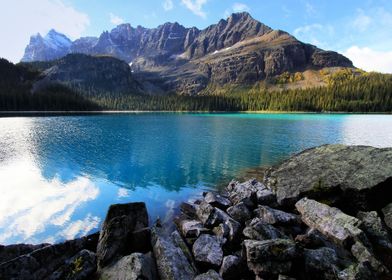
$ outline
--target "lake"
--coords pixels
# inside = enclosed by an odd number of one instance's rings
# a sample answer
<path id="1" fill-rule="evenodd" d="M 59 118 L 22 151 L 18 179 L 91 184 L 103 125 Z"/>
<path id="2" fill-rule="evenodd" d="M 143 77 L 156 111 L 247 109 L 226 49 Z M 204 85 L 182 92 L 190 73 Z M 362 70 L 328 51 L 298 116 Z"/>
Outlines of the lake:
<path id="1" fill-rule="evenodd" d="M 0 244 L 55 242 L 88 234 L 98 230 L 110 204 L 137 201 L 146 201 L 152 222 L 158 216 L 163 220 L 170 219 L 179 202 L 185 201 L 219 185 L 225 184 L 250 169 L 276 164 L 289 156 L 306 148 L 329 143 L 340 143 L 383 147 L 392 146 L 392 115 L 298 114 L 246 114 L 129 113 L 123 114 L 76 115 L 43 117 L 0 117 Z"/>

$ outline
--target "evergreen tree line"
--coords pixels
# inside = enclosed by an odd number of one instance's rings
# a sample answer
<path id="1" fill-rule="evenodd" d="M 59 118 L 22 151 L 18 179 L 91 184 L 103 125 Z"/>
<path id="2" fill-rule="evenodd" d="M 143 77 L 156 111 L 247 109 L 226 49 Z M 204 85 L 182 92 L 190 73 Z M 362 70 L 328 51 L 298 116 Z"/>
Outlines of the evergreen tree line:
<path id="1" fill-rule="evenodd" d="M 229 90 L 224 94 L 218 95 L 192 96 L 180 96 L 176 95 L 160 96 L 133 95 L 129 94 L 120 95 L 106 92 L 97 92 L 92 89 L 69 88 L 63 85 L 52 85 L 42 90 L 32 92 L 33 84 L 40 73 L 21 65 L 14 65 L 4 59 L 0 59 L 0 111 L 58 111 L 121 110 L 168 111 L 302 111 L 321 112 L 325 111 L 336 112 L 392 112 L 392 75 L 369 73 L 355 74 L 349 71 L 337 73 L 328 77 L 328 85 L 323 87 L 304 89 L 295 89 L 274 91 L 252 88 Z"/>

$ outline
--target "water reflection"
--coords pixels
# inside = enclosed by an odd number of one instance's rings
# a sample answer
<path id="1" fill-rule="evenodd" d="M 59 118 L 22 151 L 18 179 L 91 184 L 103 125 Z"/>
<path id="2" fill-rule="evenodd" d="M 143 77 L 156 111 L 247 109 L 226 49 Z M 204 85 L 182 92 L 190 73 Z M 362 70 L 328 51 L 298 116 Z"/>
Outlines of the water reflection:
<path id="1" fill-rule="evenodd" d="M 275 164 L 291 154 L 313 146 L 330 143 L 364 144 L 378 146 L 392 146 L 392 116 L 315 115 L 200 114 L 130 114 L 125 115 L 71 116 L 66 117 L 10 118 L 0 119 L 0 243 L 27 242 L 31 243 L 52 242 L 84 235 L 98 228 L 110 204 L 134 201 L 146 201 L 152 220 L 159 216 L 164 220 L 171 218 L 177 203 L 214 186 L 218 183 L 226 182 L 237 176 L 242 170 L 258 166 Z"/>

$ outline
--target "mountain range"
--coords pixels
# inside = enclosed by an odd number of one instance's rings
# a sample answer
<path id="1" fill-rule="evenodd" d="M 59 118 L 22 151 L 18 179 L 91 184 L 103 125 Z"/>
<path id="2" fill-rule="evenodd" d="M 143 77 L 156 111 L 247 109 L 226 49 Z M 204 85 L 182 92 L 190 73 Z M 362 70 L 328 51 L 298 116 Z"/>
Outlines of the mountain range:
<path id="1" fill-rule="evenodd" d="M 117 73 L 121 76 L 120 80 L 124 88 L 115 86 L 116 90 L 132 91 L 144 94 L 159 95 L 172 93 L 186 95 L 213 94 L 215 89 L 232 85 L 251 86 L 261 83 L 274 85 L 282 75 L 300 73 L 294 81 L 300 87 L 320 85 L 319 81 L 313 84 L 315 73 L 322 69 L 353 68 L 352 62 L 341 54 L 320 49 L 315 46 L 301 42 L 287 32 L 275 30 L 252 18 L 248 12 L 233 14 L 225 20 L 201 30 L 194 27 L 187 28 L 177 23 L 166 23 L 155 28 L 133 27 L 129 24 L 121 24 L 109 32 L 105 31 L 98 37 L 83 37 L 73 41 L 52 29 L 44 38 L 39 34 L 32 36 L 21 62 L 56 61 L 55 63 L 32 63 L 42 70 L 46 79 L 55 80 L 70 84 L 81 83 L 87 85 L 86 81 L 92 81 L 93 77 L 84 73 L 89 67 L 93 71 L 101 71 L 94 78 Z M 102 66 L 102 56 L 109 56 L 123 61 L 123 63 L 115 63 L 106 59 L 104 69 L 96 70 L 97 63 Z M 110 91 L 112 87 L 100 84 L 101 89 Z M 85 56 L 71 54 L 85 54 L 91 56 L 88 60 Z M 124 64 L 129 65 L 129 71 L 125 70 Z M 118 83 L 110 82 L 113 86 Z M 113 72 L 109 74 L 104 71 Z"/>

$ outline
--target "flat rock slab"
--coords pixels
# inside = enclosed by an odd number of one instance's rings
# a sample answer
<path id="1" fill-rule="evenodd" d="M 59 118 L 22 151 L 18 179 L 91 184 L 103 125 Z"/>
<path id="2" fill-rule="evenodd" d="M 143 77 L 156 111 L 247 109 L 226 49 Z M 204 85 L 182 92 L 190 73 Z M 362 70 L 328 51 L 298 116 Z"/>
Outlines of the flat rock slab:
<path id="1" fill-rule="evenodd" d="M 302 221 L 310 227 L 316 229 L 326 236 L 330 238 L 339 245 L 345 246 L 364 235 L 363 231 L 359 228 L 361 225 L 361 221 L 354 217 L 347 215 L 340 210 L 307 198 L 304 198 L 299 201 L 295 205 L 297 209 L 301 214 Z"/>
<path id="2" fill-rule="evenodd" d="M 306 150 L 296 155 L 286 161 L 266 174 L 265 179 L 265 183 L 276 193 L 277 197 L 278 203 L 285 206 L 293 206 L 297 200 L 306 196 L 312 198 L 320 197 L 326 199 L 344 199 L 343 194 L 347 193 L 347 203 L 356 205 L 362 210 L 375 210 L 369 208 L 376 207 L 384 207 L 389 201 L 392 190 L 392 148 L 385 148 L 381 149 L 372 147 L 364 146 L 326 145 Z M 357 197 L 354 195 L 358 193 L 362 193 Z"/>

